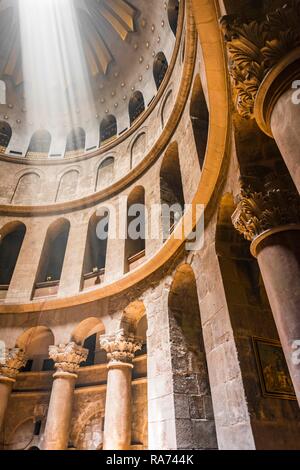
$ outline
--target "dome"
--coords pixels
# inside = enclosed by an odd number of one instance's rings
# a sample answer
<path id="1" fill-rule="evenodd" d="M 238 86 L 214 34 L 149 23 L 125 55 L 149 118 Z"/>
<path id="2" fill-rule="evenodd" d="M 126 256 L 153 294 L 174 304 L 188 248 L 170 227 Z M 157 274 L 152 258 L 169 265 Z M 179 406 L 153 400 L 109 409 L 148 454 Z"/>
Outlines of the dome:
<path id="1" fill-rule="evenodd" d="M 35 132 L 49 132 L 59 148 L 53 155 L 63 156 L 62 148 L 70 136 L 73 151 L 96 148 L 105 141 L 125 132 L 151 104 L 161 85 L 173 55 L 179 2 L 156 0 L 150 8 L 148 0 L 135 0 L 130 3 L 124 0 L 49 0 L 43 2 L 8 0 L 0 4 L 0 77 L 7 89 L 4 121 L 12 127 L 17 122 L 16 130 L 24 142 L 25 135 L 29 143 Z M 81 131 L 92 145 L 78 145 Z"/>

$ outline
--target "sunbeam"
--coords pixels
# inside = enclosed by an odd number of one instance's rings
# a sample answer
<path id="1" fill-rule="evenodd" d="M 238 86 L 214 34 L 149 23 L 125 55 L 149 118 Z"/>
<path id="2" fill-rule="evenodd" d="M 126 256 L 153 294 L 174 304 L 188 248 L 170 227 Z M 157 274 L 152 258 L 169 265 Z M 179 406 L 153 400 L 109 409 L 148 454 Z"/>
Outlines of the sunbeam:
<path id="1" fill-rule="evenodd" d="M 72 0 L 19 0 L 19 13 L 21 36 L 25 102 L 31 126 L 35 128 L 55 127 L 58 119 L 66 127 L 71 129 L 88 121 L 95 115 L 87 65 L 84 56 L 74 3 Z"/>

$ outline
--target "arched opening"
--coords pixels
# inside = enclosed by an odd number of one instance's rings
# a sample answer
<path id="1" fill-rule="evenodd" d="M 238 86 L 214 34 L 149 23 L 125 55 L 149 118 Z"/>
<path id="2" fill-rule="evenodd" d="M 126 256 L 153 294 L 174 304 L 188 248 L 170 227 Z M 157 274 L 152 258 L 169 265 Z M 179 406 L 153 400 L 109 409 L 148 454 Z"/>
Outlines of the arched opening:
<path id="1" fill-rule="evenodd" d="M 190 109 L 190 114 L 193 130 L 199 163 L 201 170 L 203 167 L 207 145 L 208 140 L 209 120 L 209 114 L 207 105 L 202 86 L 200 77 L 201 76 L 197 75 L 194 84 L 192 94 Z"/>
<path id="2" fill-rule="evenodd" d="M 136 357 L 142 356 L 146 354 L 147 354 L 147 331 L 148 327 L 147 318 L 145 314 L 139 321 L 137 324 L 136 329 L 136 337 L 142 340 L 142 349 L 136 352 Z"/>
<path id="3" fill-rule="evenodd" d="M 86 245 L 83 268 L 83 289 L 99 285 L 103 280 L 105 272 L 106 258 L 108 238 L 109 216 L 108 210 L 102 216 L 95 214 L 91 217 L 89 224 Z"/>
<path id="4" fill-rule="evenodd" d="M 5 442 L 5 450 L 18 450 L 20 451 L 25 450 L 29 450 L 32 448 L 32 444 L 35 438 L 35 419 L 36 418 L 32 417 L 27 419 L 18 425 L 14 430 L 12 434 L 8 438 L 7 442 Z"/>
<path id="5" fill-rule="evenodd" d="M 8 289 L 16 266 L 19 255 L 26 232 L 26 228 L 24 224 L 20 222 L 17 222 L 8 224 L 1 229 L 0 234 L 0 298 L 5 298 Z"/>
<path id="6" fill-rule="evenodd" d="M 173 98 L 173 94 L 172 90 L 169 90 L 164 100 L 161 113 L 162 127 L 163 128 L 164 128 L 171 113 L 172 107 Z"/>
<path id="7" fill-rule="evenodd" d="M 114 175 L 114 162 L 115 162 L 113 157 L 108 157 L 100 164 L 97 173 L 96 188 L 94 190 L 99 191 L 111 185 L 113 181 Z"/>
<path id="8" fill-rule="evenodd" d="M 48 131 L 44 130 L 37 130 L 33 135 L 31 139 L 29 147 L 27 152 L 27 156 L 29 156 L 33 154 L 43 154 L 48 156 L 49 150 L 50 152 L 51 139 L 51 135 Z"/>
<path id="9" fill-rule="evenodd" d="M 157 89 L 158 90 L 160 86 L 163 81 L 165 76 L 168 69 L 168 62 L 163 52 L 159 52 L 156 56 L 154 61 L 153 68 L 153 73 L 155 82 Z"/>
<path id="10" fill-rule="evenodd" d="M 116 136 L 117 134 L 117 121 L 115 117 L 116 116 L 110 115 L 103 119 L 100 125 L 100 144 Z"/>
<path id="11" fill-rule="evenodd" d="M 49 346 L 54 345 L 54 336 L 52 332 L 49 328 L 42 326 L 38 326 L 25 331 L 18 339 L 15 346 L 25 350 L 26 363 L 21 372 L 38 371 L 48 371 L 54 369 L 54 363 L 49 357 Z"/>
<path id="12" fill-rule="evenodd" d="M 59 219 L 50 226 L 47 232 L 43 248 L 37 275 L 34 297 L 45 297 L 52 296 L 57 294 L 62 272 L 65 255 L 70 229 L 70 223 L 65 219 Z"/>
<path id="13" fill-rule="evenodd" d="M 71 337 L 73 342 L 80 345 L 89 350 L 87 360 L 81 364 L 81 367 L 85 367 L 97 364 L 104 364 L 107 362 L 106 355 L 105 351 L 100 349 L 100 336 L 105 334 L 105 328 L 101 320 L 95 317 L 91 317 L 84 320 L 77 326 L 73 332 Z"/>
<path id="14" fill-rule="evenodd" d="M 66 148 L 65 153 L 66 151 L 66 154 L 83 152 L 85 149 L 86 134 L 83 128 L 77 128 L 72 130 L 71 130 L 67 137 Z"/>
<path id="15" fill-rule="evenodd" d="M 13 204 L 31 204 L 35 202 L 38 194 L 40 193 L 41 185 L 41 179 L 39 174 L 32 172 L 21 176 L 19 180 L 14 194 L 12 200 Z"/>
<path id="16" fill-rule="evenodd" d="M 161 166 L 160 177 L 161 204 L 162 206 L 162 224 L 163 240 L 165 241 L 173 231 L 175 226 L 182 217 L 184 210 L 184 203 L 185 205 L 181 174 L 177 143 L 172 143 L 167 150 Z"/>
<path id="17" fill-rule="evenodd" d="M 132 145 L 131 150 L 131 168 L 133 168 L 142 160 L 145 155 L 146 141 L 146 133 L 143 132 L 136 137 Z"/>
<path id="18" fill-rule="evenodd" d="M 127 236 L 125 242 L 125 270 L 126 272 L 135 268 L 142 262 L 145 255 L 145 222 L 146 224 L 145 215 L 145 192 L 143 187 L 137 186 L 131 193 L 128 198 L 127 205 Z"/>
<path id="19" fill-rule="evenodd" d="M 11 139 L 12 134 L 12 130 L 9 124 L 5 122 L 1 121 L 0 122 L 0 151 L 4 152 L 8 146 Z"/>
<path id="20" fill-rule="evenodd" d="M 179 10 L 179 1 L 177 0 L 169 0 L 168 5 L 168 14 L 169 24 L 171 29 L 176 37 L 178 24 Z"/>
<path id="21" fill-rule="evenodd" d="M 6 84 L 4 80 L 0 80 L 0 105 L 5 105 L 7 104 L 6 95 Z"/>
<path id="22" fill-rule="evenodd" d="M 129 110 L 130 124 L 132 125 L 137 118 L 145 111 L 145 104 L 143 95 L 140 91 L 136 91 L 132 96 L 130 99 L 129 104 Z"/>
<path id="23" fill-rule="evenodd" d="M 182 403 L 189 403 L 190 412 L 185 416 L 190 422 L 190 426 L 185 426 L 187 435 L 183 436 L 180 432 L 180 426 L 176 429 L 178 449 L 184 442 L 193 442 L 193 449 L 217 449 L 217 444 L 210 389 L 202 329 L 196 282 L 193 270 L 188 264 L 179 267 L 176 272 L 171 287 L 168 300 L 170 341 L 173 376 L 173 382 L 181 394 L 174 394 L 175 408 L 179 414 Z M 198 432 L 198 426 L 202 430 L 202 432 Z"/>
<path id="24" fill-rule="evenodd" d="M 56 198 L 56 202 L 60 202 L 72 199 L 76 197 L 78 187 L 79 175 L 79 171 L 77 170 L 70 170 L 63 174 L 60 180 L 59 186 Z"/>

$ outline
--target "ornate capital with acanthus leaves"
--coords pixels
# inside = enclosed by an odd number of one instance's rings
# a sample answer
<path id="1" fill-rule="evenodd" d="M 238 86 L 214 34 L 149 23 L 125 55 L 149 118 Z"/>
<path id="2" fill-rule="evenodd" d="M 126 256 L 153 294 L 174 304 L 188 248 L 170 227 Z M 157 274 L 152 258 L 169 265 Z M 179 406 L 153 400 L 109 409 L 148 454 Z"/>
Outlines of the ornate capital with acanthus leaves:
<path id="1" fill-rule="evenodd" d="M 9 379 L 15 380 L 20 370 L 25 364 L 25 353 L 23 349 L 17 348 L 10 349 L 4 348 L 6 349 L 0 351 L 0 378 Z"/>
<path id="2" fill-rule="evenodd" d="M 61 344 L 57 346 L 49 346 L 49 357 L 54 361 L 57 372 L 69 373 L 74 374 L 79 368 L 81 363 L 86 361 L 88 354 L 88 350 L 78 345 L 74 341 L 67 344 Z"/>
<path id="3" fill-rule="evenodd" d="M 127 364 L 131 364 L 136 352 L 142 348 L 142 341 L 136 338 L 134 335 L 125 333 L 124 329 L 119 329 L 115 334 L 109 335 L 104 335 L 100 337 L 100 344 L 101 348 L 105 350 L 109 361 L 109 365 L 117 364 L 122 363 Z"/>
<path id="4" fill-rule="evenodd" d="M 253 241 L 264 232 L 275 229 L 282 226 L 296 225 L 300 224 L 300 212 L 299 195 L 290 190 L 279 186 L 276 181 L 269 181 L 261 186 L 263 188 L 257 189 L 252 185 L 246 184 L 242 185 L 237 207 L 232 216 L 232 222 L 237 231 L 241 233 L 246 240 Z"/>
<path id="5" fill-rule="evenodd" d="M 275 66 L 289 53 L 300 46 L 300 0 L 291 0 L 282 7 L 269 14 L 262 21 L 241 19 L 234 16 L 226 16 L 221 19 L 221 24 L 225 38 L 229 59 L 229 65 L 231 78 L 233 85 L 237 110 L 239 114 L 246 118 L 253 118 L 255 101 L 260 86 L 267 73 Z"/>

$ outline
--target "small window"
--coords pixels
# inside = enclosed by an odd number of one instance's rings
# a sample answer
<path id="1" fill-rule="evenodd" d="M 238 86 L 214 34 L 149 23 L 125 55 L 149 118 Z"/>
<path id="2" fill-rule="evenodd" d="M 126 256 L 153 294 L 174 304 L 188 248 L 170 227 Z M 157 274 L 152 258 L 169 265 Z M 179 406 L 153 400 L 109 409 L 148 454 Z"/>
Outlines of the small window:
<path id="1" fill-rule="evenodd" d="M 137 118 L 145 111 L 145 105 L 144 98 L 141 92 L 137 90 L 132 96 L 129 103 L 129 110 L 130 124 L 132 125 Z"/>
<path id="2" fill-rule="evenodd" d="M 41 431 L 41 427 L 42 423 L 41 420 L 39 420 L 35 422 L 34 429 L 34 436 L 39 436 Z"/>
<path id="3" fill-rule="evenodd" d="M 153 74 L 157 89 L 158 90 L 160 86 L 163 81 L 165 76 L 168 69 L 168 63 L 166 58 L 163 52 L 159 52 L 156 56 L 153 67 Z"/>
<path id="4" fill-rule="evenodd" d="M 114 137 L 117 135 L 117 123 L 116 118 L 112 115 L 110 115 L 103 119 L 100 126 L 100 143 L 101 143 Z"/>

